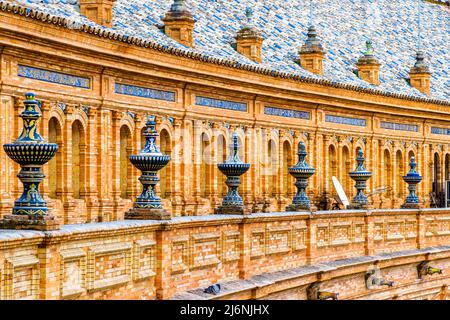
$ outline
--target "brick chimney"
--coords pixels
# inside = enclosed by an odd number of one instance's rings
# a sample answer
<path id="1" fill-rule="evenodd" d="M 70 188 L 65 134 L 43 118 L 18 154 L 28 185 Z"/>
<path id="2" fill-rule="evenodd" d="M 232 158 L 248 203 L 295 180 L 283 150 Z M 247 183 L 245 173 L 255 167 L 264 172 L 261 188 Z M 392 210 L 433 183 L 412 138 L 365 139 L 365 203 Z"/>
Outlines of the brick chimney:
<path id="1" fill-rule="evenodd" d="M 430 94 L 430 85 L 431 73 L 428 66 L 425 61 L 425 57 L 424 52 L 418 51 L 416 56 L 416 60 L 415 64 L 411 69 L 409 73 L 411 86 L 412 86 L 421 92 L 425 94 Z"/>
<path id="2" fill-rule="evenodd" d="M 196 21 L 186 7 L 184 0 L 174 0 L 169 11 L 168 11 L 163 19 L 164 25 L 164 30 L 165 34 L 173 39 L 186 46 L 191 47 L 193 46 L 193 32 Z"/>
<path id="3" fill-rule="evenodd" d="M 262 62 L 262 44 L 264 40 L 259 31 L 253 24 L 253 10 L 249 7 L 247 7 L 246 12 L 247 22 L 241 30 L 237 34 L 235 38 L 236 40 L 236 50 L 241 54 L 256 62 Z"/>
<path id="4" fill-rule="evenodd" d="M 310 26 L 308 30 L 307 37 L 306 41 L 299 51 L 299 65 L 306 70 L 319 75 L 323 75 L 324 72 L 323 67 L 323 63 L 325 52 L 322 46 L 320 41 L 317 36 L 316 30 L 314 26 Z"/>
<path id="5" fill-rule="evenodd" d="M 381 65 L 375 57 L 373 52 L 372 41 L 366 41 L 366 50 L 363 56 L 360 57 L 356 65 L 358 69 L 358 76 L 363 80 L 371 84 L 376 85 L 380 85 L 379 75 L 379 71 Z"/>
<path id="6" fill-rule="evenodd" d="M 115 0 L 80 0 L 80 13 L 85 16 L 90 20 L 100 25 L 111 28 L 112 26 L 112 10 Z"/>

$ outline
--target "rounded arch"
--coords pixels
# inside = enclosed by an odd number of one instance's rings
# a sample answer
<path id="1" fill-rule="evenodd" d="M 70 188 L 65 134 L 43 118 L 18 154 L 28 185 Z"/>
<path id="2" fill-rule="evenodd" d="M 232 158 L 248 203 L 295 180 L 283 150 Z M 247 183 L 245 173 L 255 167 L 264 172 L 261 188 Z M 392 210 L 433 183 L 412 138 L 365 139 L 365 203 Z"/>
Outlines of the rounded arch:
<path id="1" fill-rule="evenodd" d="M 212 176 L 212 155 L 213 157 L 212 149 L 212 145 L 211 132 L 205 130 L 200 136 L 200 154 L 201 158 L 200 171 L 200 192 L 202 197 L 209 197 L 211 192 L 210 187 L 210 183 Z"/>
<path id="2" fill-rule="evenodd" d="M 49 197 L 55 199 L 59 198 L 62 191 L 63 182 L 62 179 L 62 148 L 61 148 L 63 140 L 62 139 L 62 122 L 56 117 L 51 117 L 48 124 L 49 132 L 49 136 L 48 140 L 49 142 L 58 144 L 59 147 L 55 157 L 50 160 L 48 164 L 48 171 L 49 193 Z"/>
<path id="3" fill-rule="evenodd" d="M 404 158 L 403 153 L 401 149 L 397 149 L 395 155 L 395 160 L 396 166 L 395 164 L 396 174 L 396 181 L 395 188 L 394 193 L 395 191 L 395 196 L 399 198 L 402 198 L 404 194 L 404 189 L 403 176 L 405 175 L 405 171 Z"/>
<path id="4" fill-rule="evenodd" d="M 162 169 L 161 169 L 159 173 L 160 177 L 160 189 L 161 197 L 165 199 L 170 198 L 172 190 L 173 178 L 172 179 L 173 166 L 173 162 L 171 161 Z M 172 137 L 169 131 L 171 129 L 164 127 L 160 132 L 159 136 L 160 144 L 160 151 L 164 154 L 172 156 L 173 147 L 172 142 Z"/>
<path id="5" fill-rule="evenodd" d="M 433 155 L 432 177 L 432 192 L 434 193 L 436 201 L 437 206 L 440 207 L 441 205 L 440 201 L 442 189 L 442 187 L 440 183 L 441 179 L 441 157 L 440 152 L 434 150 Z"/>
<path id="6" fill-rule="evenodd" d="M 217 163 L 223 163 L 227 158 L 227 149 L 228 144 L 227 143 L 226 136 L 224 133 L 220 132 L 217 136 L 216 141 L 216 157 Z M 220 172 L 218 172 L 217 177 L 217 193 L 219 197 L 221 197 L 225 196 L 227 189 L 225 185 L 225 181 L 226 179 L 225 175 Z"/>
<path id="7" fill-rule="evenodd" d="M 82 190 L 84 189 L 86 156 L 86 141 L 85 128 L 80 120 L 77 119 L 72 122 L 72 183 L 72 187 L 73 197 L 76 199 L 80 199 L 82 196 Z"/>
<path id="8" fill-rule="evenodd" d="M 267 195 L 274 196 L 276 189 L 276 183 L 278 171 L 278 150 L 276 141 L 274 139 L 270 138 L 267 143 L 267 164 L 266 168 L 267 186 Z"/>
<path id="9" fill-rule="evenodd" d="M 450 180 L 450 154 L 448 153 L 446 153 L 445 156 L 445 172 L 444 179 L 447 180 L 445 181 Z"/>
<path id="10" fill-rule="evenodd" d="M 331 143 L 328 146 L 327 150 L 328 154 L 328 163 L 326 164 L 328 169 L 328 182 L 330 186 L 330 193 L 331 195 L 335 195 L 335 188 L 333 187 L 332 178 L 333 176 L 337 176 L 338 172 L 337 171 L 337 149 L 335 144 Z"/>
<path id="11" fill-rule="evenodd" d="M 391 152 L 389 148 L 384 148 L 383 152 L 382 161 L 382 167 L 381 165 L 382 171 L 383 169 L 385 173 L 386 174 L 382 175 L 383 186 L 384 186 L 390 190 L 390 189 L 392 185 L 392 169 L 391 156 Z M 388 191 L 386 194 L 387 198 L 388 197 L 390 196 L 390 192 Z"/>
<path id="12" fill-rule="evenodd" d="M 342 164 L 344 171 L 342 175 L 342 184 L 347 197 L 350 197 L 352 189 L 352 184 L 351 179 L 348 172 L 352 171 L 351 155 L 350 153 L 351 147 L 347 145 L 343 145 L 342 148 Z"/>
<path id="13" fill-rule="evenodd" d="M 282 194 L 286 197 L 292 196 L 293 192 L 294 179 L 289 173 L 288 169 L 294 165 L 294 159 L 293 152 L 292 143 L 290 139 L 285 139 L 282 143 L 282 151 L 283 161 L 282 159 L 281 169 L 283 173 L 283 179 Z"/>
<path id="14" fill-rule="evenodd" d="M 121 128 L 125 126 L 126 127 L 127 127 L 130 133 L 134 132 L 136 127 L 135 122 L 131 115 L 125 112 L 119 123 L 119 127 Z"/>
<path id="15" fill-rule="evenodd" d="M 126 199 L 130 198 L 131 194 L 132 182 L 132 165 L 128 158 L 132 152 L 132 132 L 130 128 L 127 124 L 120 125 L 120 153 L 119 157 L 120 171 L 120 192 L 121 198 Z"/>

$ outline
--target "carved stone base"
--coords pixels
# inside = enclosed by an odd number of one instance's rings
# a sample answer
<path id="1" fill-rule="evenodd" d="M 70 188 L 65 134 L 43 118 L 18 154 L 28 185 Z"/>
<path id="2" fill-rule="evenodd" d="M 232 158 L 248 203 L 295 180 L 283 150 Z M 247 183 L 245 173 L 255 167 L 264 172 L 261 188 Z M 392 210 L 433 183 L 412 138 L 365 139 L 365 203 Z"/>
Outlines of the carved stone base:
<path id="1" fill-rule="evenodd" d="M 220 206 L 222 207 L 218 207 L 215 211 L 215 214 L 220 214 L 239 215 L 246 215 L 251 214 L 251 210 L 248 209 L 243 206 Z"/>
<path id="2" fill-rule="evenodd" d="M 171 219 L 171 215 L 167 210 L 163 209 L 156 209 L 144 208 L 140 209 L 132 208 L 125 215 L 125 219 L 128 220 L 169 220 Z"/>
<path id="3" fill-rule="evenodd" d="M 34 216 L 24 215 L 5 215 L 3 219 L 0 220 L 0 229 L 26 230 L 49 231 L 56 230 L 60 229 L 60 225 L 58 221 L 54 216 L 46 215 L 38 215 Z"/>
<path id="4" fill-rule="evenodd" d="M 347 208 L 347 209 L 354 210 L 371 210 L 375 208 L 372 205 L 368 204 L 355 204 L 351 203 Z"/>
<path id="5" fill-rule="evenodd" d="M 403 209 L 420 209 L 424 208 L 423 204 L 417 203 L 405 203 L 400 207 Z"/>
<path id="6" fill-rule="evenodd" d="M 292 204 L 287 206 L 286 207 L 286 212 L 298 212 L 302 211 L 315 212 L 317 211 L 317 207 L 313 205 L 308 206 Z"/>

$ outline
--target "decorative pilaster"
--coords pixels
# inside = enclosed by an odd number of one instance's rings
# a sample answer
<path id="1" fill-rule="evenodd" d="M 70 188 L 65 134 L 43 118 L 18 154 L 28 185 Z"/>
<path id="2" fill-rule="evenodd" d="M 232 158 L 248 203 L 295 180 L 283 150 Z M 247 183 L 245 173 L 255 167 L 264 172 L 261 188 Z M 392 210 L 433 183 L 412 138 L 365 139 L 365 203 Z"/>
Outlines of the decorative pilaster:
<path id="1" fill-rule="evenodd" d="M 236 133 L 233 133 L 230 154 L 229 158 L 223 163 L 218 164 L 218 168 L 227 178 L 225 183 L 228 187 L 228 193 L 224 198 L 221 206 L 216 209 L 216 214 L 250 214 L 244 208 L 243 200 L 239 194 L 238 189 L 240 185 L 240 176 L 247 172 L 251 165 L 240 160 L 238 153 L 239 149 L 238 137 Z"/>
<path id="2" fill-rule="evenodd" d="M 416 193 L 416 189 L 417 185 L 422 179 L 420 175 L 416 170 L 416 166 L 415 157 L 411 157 L 410 164 L 410 170 L 408 174 L 402 177 L 404 181 L 408 184 L 409 195 L 406 198 L 405 203 L 400 207 L 408 209 L 417 209 L 421 207 L 419 199 Z"/>
<path id="3" fill-rule="evenodd" d="M 357 194 L 352 200 L 352 202 L 349 207 L 351 209 L 367 209 L 369 208 L 367 196 L 363 193 L 366 187 L 366 181 L 372 176 L 372 172 L 367 171 L 364 165 L 365 160 L 364 155 L 362 149 L 358 149 L 358 157 L 356 158 L 357 162 L 357 168 L 353 171 L 349 173 L 350 177 L 356 182 L 355 187 L 357 190 Z"/>
<path id="4" fill-rule="evenodd" d="M 158 135 L 156 128 L 155 116 L 148 116 L 144 135 L 146 139 L 146 144 L 143 150 L 137 155 L 130 155 L 130 162 L 143 173 L 139 179 L 143 186 L 143 190 L 140 196 L 138 196 L 133 208 L 125 214 L 125 219 L 137 219 L 142 220 L 149 219 L 162 220 L 171 218 L 170 213 L 165 210 L 161 203 L 161 199 L 156 195 L 155 188 L 160 179 L 157 177 L 157 172 L 167 165 L 170 160 L 170 156 L 161 153 L 156 143 L 156 138 Z"/>
<path id="5" fill-rule="evenodd" d="M 19 138 L 13 143 L 3 145 L 5 151 L 10 158 L 21 166 L 18 177 L 23 184 L 24 189 L 21 197 L 15 201 L 11 216 L 7 215 L 0 222 L 0 228 L 13 229 L 50 230 L 54 230 L 59 228 L 59 224 L 52 215 L 48 214 L 48 210 L 47 205 L 39 192 L 39 185 L 46 176 L 42 173 L 41 167 L 54 157 L 58 149 L 58 145 L 53 143 L 48 143 L 42 138 L 38 132 L 38 121 L 41 116 L 39 104 L 35 99 L 34 93 L 28 93 L 25 95 L 24 110 L 20 116 L 23 120 L 23 131 Z"/>
<path id="6" fill-rule="evenodd" d="M 306 155 L 307 157 L 306 147 L 304 143 L 300 142 L 298 146 L 298 162 L 295 166 L 288 169 L 289 172 L 296 180 L 295 186 L 297 187 L 297 194 L 294 196 L 292 204 L 286 207 L 286 211 L 302 211 L 307 210 L 316 211 L 317 209 L 311 205 L 310 201 L 305 191 L 308 185 L 308 179 L 315 173 L 315 169 L 309 166 L 306 162 Z"/>

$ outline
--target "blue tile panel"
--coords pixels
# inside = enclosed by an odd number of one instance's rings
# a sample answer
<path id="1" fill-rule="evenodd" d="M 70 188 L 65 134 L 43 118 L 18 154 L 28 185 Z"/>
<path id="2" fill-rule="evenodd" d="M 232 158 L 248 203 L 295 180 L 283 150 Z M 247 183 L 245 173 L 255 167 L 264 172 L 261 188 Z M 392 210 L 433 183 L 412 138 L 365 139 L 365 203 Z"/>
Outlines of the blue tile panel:
<path id="1" fill-rule="evenodd" d="M 201 96 L 197 96 L 196 95 L 195 100 L 196 105 L 217 108 L 230 110 L 237 111 L 247 112 L 247 105 L 246 103 L 223 100 L 206 97 Z"/>
<path id="2" fill-rule="evenodd" d="M 69 86 L 88 89 L 91 87 L 91 83 L 90 78 L 77 76 L 58 72 L 24 65 L 19 65 L 18 72 L 18 76 L 32 79 L 54 83 Z"/>
<path id="3" fill-rule="evenodd" d="M 167 91 L 137 86 L 119 83 L 115 83 L 115 93 L 120 94 L 152 99 L 168 101 L 173 102 L 175 101 L 175 92 L 171 91 Z"/>
<path id="4" fill-rule="evenodd" d="M 380 127 L 384 129 L 401 131 L 405 131 L 418 132 L 418 125 L 413 125 L 397 123 L 382 121 L 381 122 Z"/>
<path id="5" fill-rule="evenodd" d="M 450 129 L 446 128 L 432 127 L 431 128 L 431 132 L 432 134 L 445 135 L 450 135 Z"/>
<path id="6" fill-rule="evenodd" d="M 293 118 L 297 118 L 301 119 L 310 120 L 310 112 L 287 109 L 269 106 L 264 107 L 264 113 L 267 115 L 271 115 L 283 117 Z"/>
<path id="7" fill-rule="evenodd" d="M 365 127 L 366 125 L 366 120 L 364 119 L 347 117 L 337 116 L 326 114 L 325 117 L 325 121 L 328 122 L 347 125 L 360 126 Z"/>
<path id="8" fill-rule="evenodd" d="M 313 0 L 314 10 L 313 21 L 326 51 L 323 76 L 314 75 L 300 67 L 295 61 L 298 55 L 298 49 L 304 43 L 309 23 L 309 1 L 287 0 L 256 1 L 252 0 L 185 0 L 186 5 L 196 19 L 193 48 L 188 48 L 166 36 L 157 26 L 163 23 L 161 19 L 169 9 L 173 1 L 145 0 L 115 0 L 113 10 L 113 30 L 118 33 L 156 42 L 164 46 L 169 46 L 202 53 L 211 57 L 231 59 L 241 64 L 259 65 L 236 52 L 231 44 L 237 32 L 245 22 L 245 7 L 253 6 L 255 24 L 264 34 L 265 39 L 262 48 L 263 66 L 279 71 L 315 78 L 321 78 L 365 88 L 377 88 L 386 93 L 399 93 L 417 97 L 427 97 L 411 86 L 405 80 L 410 69 L 414 65 L 419 33 L 417 0 Z M 420 1 L 422 15 L 420 32 L 421 44 L 432 71 L 431 86 L 431 97 L 446 100 L 450 100 L 450 64 L 448 60 L 450 53 L 449 38 L 450 28 L 448 7 L 424 1 Z M 44 12 L 69 19 L 75 27 L 81 24 L 96 25 L 79 13 L 79 0 L 8 0 Z M 358 58 L 365 49 L 365 42 L 368 38 L 372 39 L 376 56 L 381 64 L 379 86 L 373 86 L 358 78 L 353 71 Z"/>

